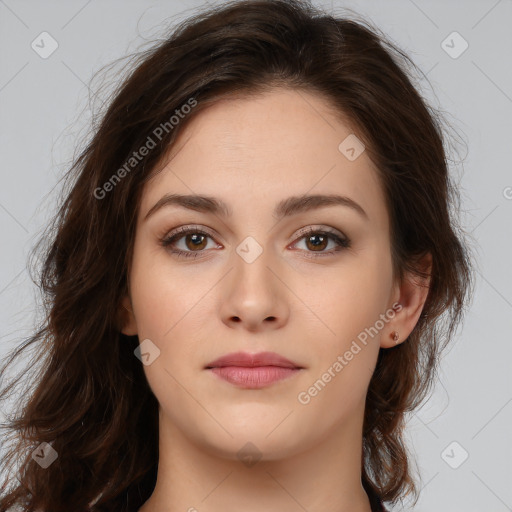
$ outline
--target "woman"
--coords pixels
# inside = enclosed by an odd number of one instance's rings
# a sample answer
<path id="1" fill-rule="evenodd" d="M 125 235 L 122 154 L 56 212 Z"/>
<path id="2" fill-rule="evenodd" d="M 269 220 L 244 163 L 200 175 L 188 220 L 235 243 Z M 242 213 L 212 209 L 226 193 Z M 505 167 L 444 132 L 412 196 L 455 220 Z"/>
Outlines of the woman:
<path id="1" fill-rule="evenodd" d="M 403 436 L 405 414 L 419 406 L 433 382 L 439 355 L 462 318 L 472 280 L 470 257 L 449 210 L 457 196 L 449 176 L 439 117 L 420 97 L 406 71 L 407 57 L 366 23 L 333 17 L 301 1 L 250 1 L 226 3 L 192 17 L 166 39 L 146 52 L 116 92 L 89 143 L 68 174 L 72 184 L 50 229 L 41 278 L 48 314 L 40 328 L 14 355 L 33 344 L 41 370 L 19 414 L 5 428 L 13 441 L 2 465 L 11 467 L 21 457 L 14 484 L 3 486 L 0 511 L 21 505 L 25 511 L 178 511 L 260 510 L 370 512 L 418 493 Z M 21 375 L 2 391 L 6 398 Z"/>

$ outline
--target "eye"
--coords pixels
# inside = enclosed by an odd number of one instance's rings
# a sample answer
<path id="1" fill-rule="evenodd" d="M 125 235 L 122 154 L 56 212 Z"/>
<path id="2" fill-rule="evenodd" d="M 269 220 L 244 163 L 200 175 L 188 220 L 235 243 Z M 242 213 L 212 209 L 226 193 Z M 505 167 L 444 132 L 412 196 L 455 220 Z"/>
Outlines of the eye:
<path id="1" fill-rule="evenodd" d="M 309 227 L 298 232 L 301 236 L 299 240 L 300 241 L 304 240 L 305 250 L 306 257 L 314 258 L 318 257 L 331 256 L 344 249 L 351 247 L 351 241 L 346 236 L 338 234 L 339 233 L 328 228 L 319 229 L 313 227 Z M 335 244 L 335 248 L 329 251 L 324 250 L 328 245 L 329 241 L 331 241 Z M 298 245 L 297 241 L 292 245 Z"/>
<path id="2" fill-rule="evenodd" d="M 331 256 L 343 249 L 351 247 L 351 241 L 346 237 L 333 230 L 326 228 L 320 229 L 312 227 L 308 227 L 299 231 L 300 238 L 291 245 L 296 246 L 300 241 L 304 240 L 305 246 L 304 252 L 306 257 L 313 258 L 327 256 Z M 202 257 L 201 255 L 207 247 L 207 239 L 209 238 L 213 240 L 213 236 L 205 230 L 192 226 L 187 227 L 185 226 L 174 231 L 160 241 L 161 245 L 166 248 L 172 253 L 179 257 L 191 258 Z M 330 241 L 334 243 L 334 248 L 329 251 L 324 251 Z M 181 248 L 175 248 L 178 244 L 183 238 L 183 244 Z"/>
<path id="3" fill-rule="evenodd" d="M 160 241 L 162 246 L 169 249 L 170 252 L 175 254 L 179 257 L 198 257 L 207 244 L 206 240 L 213 237 L 208 233 L 198 228 L 192 226 L 179 228 Z M 177 241 L 182 239 L 184 239 L 185 249 L 176 249 L 175 246 Z"/>

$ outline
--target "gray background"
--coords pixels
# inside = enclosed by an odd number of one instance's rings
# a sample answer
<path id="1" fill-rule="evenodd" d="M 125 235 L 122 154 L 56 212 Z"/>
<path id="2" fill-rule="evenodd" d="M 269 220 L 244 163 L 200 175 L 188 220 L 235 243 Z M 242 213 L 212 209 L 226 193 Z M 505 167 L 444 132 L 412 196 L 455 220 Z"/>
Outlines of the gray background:
<path id="1" fill-rule="evenodd" d="M 509 268 L 512 257 L 512 193 L 511 154 L 512 78 L 511 63 L 512 37 L 512 0 L 449 1 L 387 0 L 354 2 L 314 2 L 340 14 L 347 7 L 368 18 L 400 45 L 428 76 L 433 92 L 425 79 L 420 84 L 427 99 L 447 113 L 449 122 L 466 143 L 458 155 L 465 161 L 452 169 L 459 177 L 463 198 L 463 227 L 473 236 L 477 263 L 477 291 L 465 323 L 442 362 L 440 381 L 430 401 L 407 422 L 411 451 L 416 454 L 423 490 L 415 511 L 492 512 L 512 511 L 512 387 L 511 378 L 512 278 Z M 27 254 L 54 209 L 55 186 L 71 160 L 80 137 L 89 126 L 88 95 L 96 92 L 90 81 L 93 73 L 113 60 L 139 48 L 141 44 L 162 34 L 168 17 L 173 23 L 190 15 L 200 1 L 30 1 L 0 0 L 0 147 L 1 163 L 0 214 L 1 231 L 0 272 L 1 358 L 28 333 L 37 316 L 36 301 L 38 294 L 26 271 Z M 58 42 L 58 49 L 45 60 L 32 49 L 31 43 L 45 30 Z M 470 47 L 455 59 L 442 48 L 443 41 L 456 30 Z M 462 49 L 462 39 L 448 39 L 452 54 Z M 460 464 L 467 451 L 468 459 Z"/>

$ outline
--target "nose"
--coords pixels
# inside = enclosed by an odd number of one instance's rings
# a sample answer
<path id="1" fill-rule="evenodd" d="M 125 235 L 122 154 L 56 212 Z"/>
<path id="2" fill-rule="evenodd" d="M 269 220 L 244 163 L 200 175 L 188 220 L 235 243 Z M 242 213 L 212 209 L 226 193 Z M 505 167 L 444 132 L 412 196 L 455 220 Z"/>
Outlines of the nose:
<path id="1" fill-rule="evenodd" d="M 289 316 L 288 291 L 275 259 L 271 259 L 264 250 L 255 260 L 245 259 L 237 254 L 233 258 L 234 267 L 223 284 L 221 313 L 223 322 L 230 327 L 251 332 L 257 332 L 271 330 L 282 327 L 287 321 Z"/>

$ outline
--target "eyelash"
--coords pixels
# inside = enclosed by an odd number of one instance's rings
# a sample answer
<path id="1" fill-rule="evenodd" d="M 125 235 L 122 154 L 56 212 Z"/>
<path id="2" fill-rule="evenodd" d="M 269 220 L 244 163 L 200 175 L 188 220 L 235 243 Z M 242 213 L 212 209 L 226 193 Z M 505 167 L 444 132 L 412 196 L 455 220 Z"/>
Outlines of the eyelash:
<path id="1" fill-rule="evenodd" d="M 315 259 L 319 257 L 331 256 L 344 249 L 351 247 L 351 241 L 346 237 L 340 237 L 336 232 L 329 229 L 330 228 L 318 229 L 309 227 L 300 230 L 298 239 L 294 244 L 306 237 L 313 234 L 326 236 L 338 244 L 338 248 L 326 252 L 304 251 L 310 258 Z M 178 249 L 173 249 L 172 246 L 176 241 L 188 234 L 195 234 L 204 235 L 213 239 L 212 235 L 204 230 L 193 227 L 181 227 L 160 240 L 161 245 L 180 258 L 197 258 L 205 250 L 195 251 L 185 251 Z"/>

